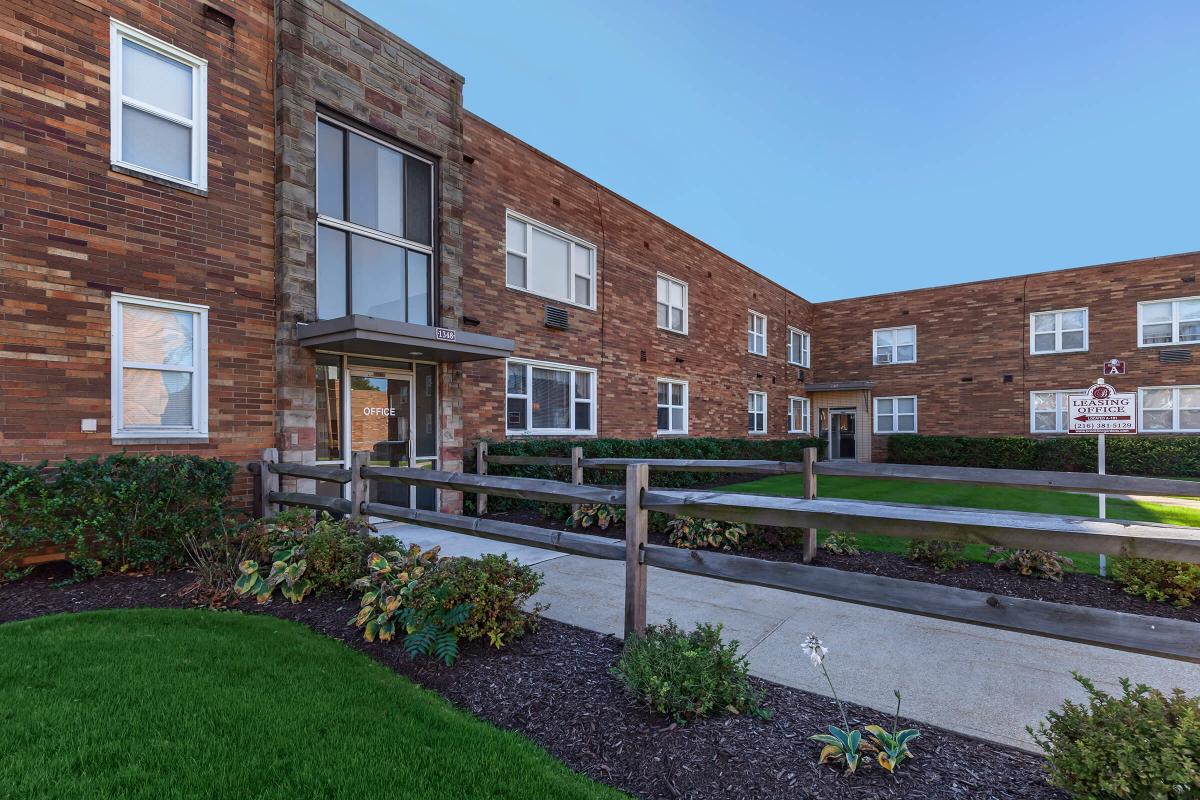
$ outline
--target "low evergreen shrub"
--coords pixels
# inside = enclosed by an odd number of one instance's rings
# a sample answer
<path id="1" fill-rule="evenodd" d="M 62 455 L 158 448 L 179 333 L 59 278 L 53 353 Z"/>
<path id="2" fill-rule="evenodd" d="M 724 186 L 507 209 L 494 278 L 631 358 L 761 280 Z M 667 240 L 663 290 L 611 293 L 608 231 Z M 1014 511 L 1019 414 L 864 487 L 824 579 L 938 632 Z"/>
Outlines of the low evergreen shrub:
<path id="1" fill-rule="evenodd" d="M 0 462 L 0 584 L 23 577 L 31 568 L 20 566 L 20 562 L 27 551 L 45 541 L 47 537 L 46 499 L 47 488 L 41 474 L 42 465 L 33 466 Z"/>
<path id="2" fill-rule="evenodd" d="M 1189 563 L 1139 558 L 1120 557 L 1114 562 L 1112 573 L 1113 579 L 1120 584 L 1126 593 L 1157 602 L 1169 602 L 1180 608 L 1187 607 L 1200 597 L 1200 566 Z"/>

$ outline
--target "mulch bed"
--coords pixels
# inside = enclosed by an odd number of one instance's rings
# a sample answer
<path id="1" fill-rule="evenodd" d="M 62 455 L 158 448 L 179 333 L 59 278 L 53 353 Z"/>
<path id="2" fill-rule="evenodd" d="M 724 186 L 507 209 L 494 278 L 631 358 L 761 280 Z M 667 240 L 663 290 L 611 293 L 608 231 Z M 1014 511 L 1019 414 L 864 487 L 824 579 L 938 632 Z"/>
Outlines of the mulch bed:
<path id="1" fill-rule="evenodd" d="M 1066 797 L 1044 784 L 1040 759 L 1032 754 L 924 725 L 913 747 L 916 758 L 891 776 L 872 763 L 848 778 L 833 767 L 816 765 L 817 746 L 806 738 L 839 718 L 832 699 L 755 679 L 774 715 L 770 722 L 743 717 L 708 719 L 675 727 L 632 702 L 609 671 L 620 655 L 619 639 L 548 620 L 534 633 L 498 652 L 476 643 L 465 648 L 457 664 L 448 668 L 426 659 L 411 661 L 396 644 L 367 644 L 347 622 L 358 606 L 354 598 L 312 597 L 295 606 L 277 599 L 265 607 L 243 602 L 239 609 L 293 620 L 341 641 L 448 698 L 452 703 L 497 726 L 523 733 L 575 770 L 639 797 L 701 800 L 735 798 L 811 798 L 815 800 L 882 798 L 1032 800 Z M 191 602 L 179 594 L 192 580 L 183 572 L 146 576 L 109 576 L 56 589 L 53 585 L 67 575 L 64 566 L 42 567 L 25 580 L 0 588 L 0 623 L 53 613 L 139 606 L 186 607 Z M 850 705 L 851 724 L 889 723 L 880 713 Z"/>
<path id="2" fill-rule="evenodd" d="M 1125 593 L 1117 583 L 1094 575 L 1067 573 L 1061 583 L 1025 576 L 987 564 L 967 562 L 961 567 L 939 573 L 929 566 L 913 562 L 896 553 L 863 552 L 855 556 L 838 555 L 819 549 L 812 564 L 818 566 L 949 586 L 1007 596 L 1099 608 L 1136 614 L 1200 622 L 1200 602 L 1183 609 L 1170 604 L 1151 601 Z M 530 525 L 614 537 L 623 537 L 623 528 L 601 531 L 594 529 L 574 529 L 529 508 L 492 514 L 488 517 Z M 797 545 L 738 551 L 736 555 L 785 562 L 802 562 L 802 550 Z M 648 539 L 655 544 L 670 545 L 665 534 L 651 533 Z"/>

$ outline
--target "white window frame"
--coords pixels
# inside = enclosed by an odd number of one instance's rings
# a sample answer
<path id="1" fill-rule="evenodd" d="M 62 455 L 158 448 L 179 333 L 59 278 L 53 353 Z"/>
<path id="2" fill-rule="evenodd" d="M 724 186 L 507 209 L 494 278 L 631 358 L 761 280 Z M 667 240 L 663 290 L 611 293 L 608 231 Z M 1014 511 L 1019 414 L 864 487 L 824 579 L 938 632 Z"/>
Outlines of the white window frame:
<path id="1" fill-rule="evenodd" d="M 874 329 L 872 335 L 872 364 L 877 365 L 909 364 L 917 362 L 917 325 L 907 325 L 878 329 Z M 891 351 L 890 360 L 884 361 L 879 360 L 878 352 L 880 347 L 878 340 L 879 334 L 911 329 L 913 333 L 913 356 L 911 360 L 900 360 L 896 357 L 899 346 L 894 344 L 890 346 Z"/>
<path id="2" fill-rule="evenodd" d="M 506 209 L 506 215 L 504 232 L 506 256 L 504 266 L 505 284 L 508 289 L 590 310 L 595 310 L 598 287 L 599 269 L 596 246 L 590 242 L 541 222 L 511 209 Z M 540 293 L 508 282 L 507 255 L 510 253 L 524 258 L 526 267 L 526 283 L 533 265 L 530 251 L 534 228 L 539 229 L 542 233 L 565 240 L 571 245 L 578 245 L 590 251 L 591 255 L 591 274 L 583 272 L 576 262 L 576 251 L 574 246 L 569 247 L 570 277 L 568 284 L 569 297 L 557 297 Z M 509 219 L 526 225 L 526 252 L 509 249 L 507 228 Z M 591 295 L 586 302 L 580 302 L 574 297 L 576 276 L 588 277 Z"/>
<path id="3" fill-rule="evenodd" d="M 207 439 L 208 433 L 208 306 L 162 300 L 118 293 L 112 293 L 110 302 L 111 334 L 111 439 L 116 440 Z M 169 371 L 192 373 L 192 425 L 187 427 L 177 426 L 149 426 L 125 428 L 123 421 L 123 368 L 139 368 L 163 371 L 162 365 L 144 364 L 138 362 L 126 363 L 123 358 L 123 316 L 120 310 L 128 304 L 164 310 L 189 312 L 195 316 L 192 347 L 194 360 L 192 367 L 171 366 Z"/>
<path id="4" fill-rule="evenodd" d="M 913 395 L 899 396 L 875 397 L 873 403 L 873 433 L 880 435 L 884 435 L 917 433 L 919 429 L 919 405 L 917 396 Z M 907 416 L 909 414 L 898 412 L 897 400 L 911 399 L 913 403 L 913 430 L 899 430 L 898 422 L 899 416 Z M 886 400 L 892 401 L 893 412 L 884 415 L 892 418 L 893 424 L 892 430 L 884 431 L 879 429 L 879 420 L 881 416 L 879 408 L 880 402 Z"/>
<path id="5" fill-rule="evenodd" d="M 658 272 L 656 276 L 656 293 L 655 312 L 656 326 L 662 330 L 687 336 L 689 323 L 688 316 L 688 284 L 665 273 Z M 676 284 L 682 288 L 683 304 L 681 308 L 682 329 L 676 329 L 670 326 L 671 310 L 676 307 L 671 305 L 669 301 L 669 294 L 670 284 Z M 668 302 L 664 304 L 667 308 L 667 326 L 657 324 L 657 309 L 659 302 L 657 298 L 658 282 L 665 280 L 668 284 Z"/>
<path id="6" fill-rule="evenodd" d="M 748 352 L 755 355 L 766 357 L 768 353 L 768 329 L 767 316 L 752 310 L 748 310 L 748 325 L 747 332 Z M 757 350 L 752 346 L 755 342 L 761 345 L 761 350 Z M 761 332 L 757 330 L 756 321 L 761 321 Z M 754 336 L 754 343 L 750 340 Z"/>
<path id="7" fill-rule="evenodd" d="M 808 398 L 796 396 L 789 396 L 788 401 L 788 433 L 807 434 L 810 432 L 810 404 Z M 800 415 L 801 419 L 801 427 L 795 427 L 796 417 L 795 407 L 798 402 L 802 410 Z"/>
<path id="8" fill-rule="evenodd" d="M 767 434 L 769 430 L 768 415 L 768 400 L 766 392 L 758 391 L 750 391 L 748 394 L 748 423 L 750 414 L 757 414 L 761 412 L 753 407 L 755 398 L 761 398 L 762 428 L 758 429 L 748 427 L 748 433 L 751 435 L 763 435 Z"/>
<path id="9" fill-rule="evenodd" d="M 110 159 L 112 164 L 134 172 L 152 176 L 169 182 L 207 192 L 207 61 L 115 19 L 110 19 Z M 131 41 L 192 69 L 192 119 L 189 120 L 124 95 L 122 84 L 123 40 Z M 169 174 L 122 160 L 122 110 L 125 105 L 191 129 L 191 180 Z"/>
<path id="10" fill-rule="evenodd" d="M 1200 428 L 1181 428 L 1180 423 L 1180 415 L 1181 409 L 1179 399 L 1181 390 L 1200 390 L 1200 385 L 1174 385 L 1170 386 L 1158 386 L 1138 387 L 1138 432 L 1149 434 L 1190 433 L 1200 433 Z M 1155 428 L 1151 429 L 1146 427 L 1143 420 L 1145 412 L 1144 393 L 1151 390 L 1166 390 L 1172 392 L 1172 423 L 1169 429 Z"/>
<path id="11" fill-rule="evenodd" d="M 788 326 L 787 331 L 788 335 L 787 344 L 787 363 L 806 368 L 810 368 L 811 337 L 807 332 L 795 327 Z M 793 342 L 793 336 L 800 338 L 800 351 L 799 356 L 794 352 L 795 348 Z"/>
<path id="12" fill-rule="evenodd" d="M 669 378 L 657 378 L 656 383 L 656 432 L 660 435 L 684 435 L 688 433 L 689 402 L 688 381 Z M 663 429 L 658 427 L 657 418 L 657 409 L 668 408 L 668 426 L 671 418 L 670 410 L 682 407 L 683 425 L 682 429 Z M 670 400 L 670 386 L 682 386 L 682 405 L 671 405 Z M 668 403 L 665 405 L 657 401 L 657 392 L 660 384 L 668 384 Z"/>
<path id="13" fill-rule="evenodd" d="M 1066 433 L 1068 428 L 1063 426 L 1064 414 L 1068 413 L 1069 407 L 1067 398 L 1071 395 L 1085 394 L 1086 389 L 1072 389 L 1068 390 L 1050 389 L 1034 390 L 1029 392 L 1029 430 L 1032 435 L 1042 435 Z M 1052 430 L 1037 430 L 1036 425 L 1036 409 L 1034 396 L 1044 394 L 1056 394 L 1056 427 Z"/>
<path id="14" fill-rule="evenodd" d="M 504 414 L 506 435 L 510 437 L 541 436 L 596 436 L 598 421 L 598 371 L 592 368 L 575 365 L 519 358 L 506 359 L 504 377 L 505 393 Z M 538 428 L 512 429 L 508 428 L 507 402 L 510 397 L 524 397 L 526 402 L 525 415 L 527 424 L 531 426 L 533 420 L 532 397 L 532 371 L 534 367 L 569 372 L 571 376 L 569 392 L 570 421 L 571 428 Z M 510 365 L 523 365 L 526 370 L 526 393 L 522 395 L 512 395 L 507 392 L 508 370 Z M 576 375 L 579 371 L 591 375 L 591 398 L 586 401 L 575 398 L 575 387 Z M 590 428 L 585 430 L 574 428 L 576 403 L 591 403 Z"/>
<path id="15" fill-rule="evenodd" d="M 1089 347 L 1089 313 L 1087 307 L 1033 312 L 1029 315 L 1029 339 L 1030 355 L 1036 355 L 1088 352 Z M 1078 348 L 1063 348 L 1062 343 L 1063 328 L 1062 323 L 1063 315 L 1082 311 L 1083 317 L 1083 346 Z M 1037 317 L 1053 316 L 1054 320 L 1054 327 L 1055 347 L 1050 350 L 1036 350 L 1035 322 Z M 1041 332 L 1043 336 L 1049 332 Z"/>
<path id="16" fill-rule="evenodd" d="M 1182 342 L 1179 337 L 1180 319 L 1179 306 L 1181 302 L 1200 301 L 1200 296 L 1190 296 L 1192 297 L 1168 298 L 1154 300 L 1140 301 L 1137 305 L 1137 324 L 1138 348 L 1145 348 L 1177 346 L 1189 346 L 1200 345 L 1200 340 Z M 1145 306 L 1164 303 L 1171 303 L 1171 313 L 1172 336 L 1169 342 L 1145 343 L 1143 311 Z"/>

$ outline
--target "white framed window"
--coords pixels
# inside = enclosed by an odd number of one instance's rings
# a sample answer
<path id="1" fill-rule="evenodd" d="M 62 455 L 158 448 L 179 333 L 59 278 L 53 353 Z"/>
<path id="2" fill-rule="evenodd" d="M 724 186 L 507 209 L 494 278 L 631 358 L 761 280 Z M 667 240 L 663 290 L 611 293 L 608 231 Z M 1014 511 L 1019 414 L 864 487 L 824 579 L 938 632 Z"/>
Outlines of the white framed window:
<path id="1" fill-rule="evenodd" d="M 1172 387 L 1144 387 L 1139 389 L 1140 432 L 1200 432 L 1200 386 L 1174 386 Z"/>
<path id="2" fill-rule="evenodd" d="M 882 397 L 874 399 L 874 431 L 878 434 L 901 433 L 913 433 L 917 431 L 917 398 L 913 396 L 902 396 L 898 397 Z"/>
<path id="3" fill-rule="evenodd" d="M 657 279 L 656 321 L 659 328 L 687 335 L 688 323 L 687 303 L 688 293 L 687 284 L 659 272 Z"/>
<path id="4" fill-rule="evenodd" d="M 158 300 L 113 293 L 111 310 L 112 394 L 112 438 L 204 438 L 208 435 L 207 390 L 207 330 L 208 310 L 206 306 Z"/>
<path id="5" fill-rule="evenodd" d="M 510 359 L 507 363 L 506 414 L 506 430 L 511 435 L 594 435 L 596 431 L 596 416 L 597 372 L 593 369 L 545 362 Z"/>
<path id="6" fill-rule="evenodd" d="M 510 210 L 506 214 L 506 283 L 509 288 L 528 292 L 550 299 L 591 309 L 595 309 L 595 245 Z"/>
<path id="7" fill-rule="evenodd" d="M 1068 429 L 1069 406 L 1068 396 L 1083 394 L 1086 389 L 1075 389 L 1071 390 L 1046 390 L 1030 392 L 1030 433 L 1065 433 Z"/>
<path id="8" fill-rule="evenodd" d="M 788 363 L 806 368 L 810 367 L 810 338 L 808 333 L 793 327 L 788 327 L 787 358 Z"/>
<path id="9" fill-rule="evenodd" d="M 748 311 L 748 349 L 750 353 L 763 356 L 767 356 L 767 317 L 754 311 Z"/>
<path id="10" fill-rule="evenodd" d="M 661 434 L 686 434 L 688 429 L 688 382 L 660 378 L 657 382 L 657 432 Z"/>
<path id="11" fill-rule="evenodd" d="M 895 328 L 877 329 L 873 330 L 873 359 L 875 364 L 894 364 L 913 363 L 917 361 L 916 340 L 916 326 L 904 326 Z"/>
<path id="12" fill-rule="evenodd" d="M 1139 302 L 1137 307 L 1139 338 L 1139 347 L 1200 343 L 1200 297 L 1190 297 L 1161 301 Z"/>
<path id="13" fill-rule="evenodd" d="M 767 430 L 767 396 L 765 392 L 752 392 L 748 393 L 748 433 L 753 434 L 765 434 Z"/>
<path id="14" fill-rule="evenodd" d="M 788 433 L 809 433 L 810 429 L 809 400 L 803 397 L 789 397 L 788 416 Z"/>
<path id="15" fill-rule="evenodd" d="M 110 19 L 110 143 L 112 164 L 203 190 L 207 190 L 207 61 L 116 20 Z"/>
<path id="16" fill-rule="evenodd" d="M 1083 308 L 1032 313 L 1030 317 L 1030 353 L 1035 354 L 1085 352 L 1088 348 L 1088 308 Z"/>

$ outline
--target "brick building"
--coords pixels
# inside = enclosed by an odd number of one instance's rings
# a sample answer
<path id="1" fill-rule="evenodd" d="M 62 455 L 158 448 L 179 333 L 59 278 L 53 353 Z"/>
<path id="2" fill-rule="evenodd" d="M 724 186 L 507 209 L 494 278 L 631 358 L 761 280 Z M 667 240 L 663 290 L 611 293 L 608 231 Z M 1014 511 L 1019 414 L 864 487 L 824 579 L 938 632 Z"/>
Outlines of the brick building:
<path id="1" fill-rule="evenodd" d="M 1051 435 L 1062 430 L 1066 392 L 1091 384 L 1109 357 L 1128 362 L 1118 387 L 1142 390 L 1142 431 L 1200 432 L 1200 367 L 1190 361 L 1200 337 L 1200 303 L 1194 285 L 1199 253 L 813 304 L 462 108 L 463 77 L 336 0 L 279 0 L 273 3 L 170 0 L 0 2 L 0 28 L 8 42 L 0 62 L 0 460 L 32 461 L 123 450 L 193 452 L 243 461 L 272 446 L 287 460 L 336 464 L 367 448 L 377 461 L 459 469 L 464 445 L 509 437 L 827 436 L 832 458 L 881 458 L 890 432 L 957 433 L 969 413 L 975 434 Z M 458 497 L 396 486 L 387 501 L 454 510 Z"/>

